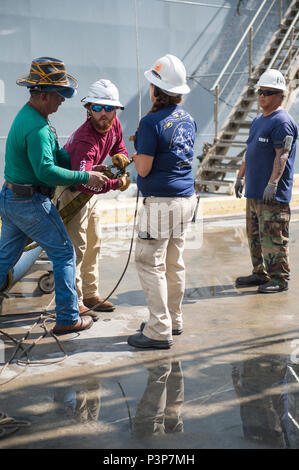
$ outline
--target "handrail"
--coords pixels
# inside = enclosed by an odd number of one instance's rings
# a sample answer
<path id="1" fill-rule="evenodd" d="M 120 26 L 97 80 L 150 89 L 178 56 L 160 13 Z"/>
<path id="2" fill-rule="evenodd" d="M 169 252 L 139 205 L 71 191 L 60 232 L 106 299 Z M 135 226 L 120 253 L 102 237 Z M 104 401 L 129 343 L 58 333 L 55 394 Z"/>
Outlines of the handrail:
<path id="1" fill-rule="evenodd" d="M 272 68 L 273 65 L 280 53 L 282 48 L 284 45 L 292 29 L 298 20 L 299 16 L 299 11 L 298 11 L 292 22 L 287 31 L 284 38 L 276 52 L 273 57 L 267 68 L 267 70 L 271 68 Z"/>
<path id="2" fill-rule="evenodd" d="M 211 91 L 213 91 L 219 83 L 223 75 L 227 69 L 236 54 L 251 28 L 259 14 L 262 9 L 267 1 L 268 0 L 263 0 L 263 1 L 253 18 L 246 29 L 242 37 L 234 50 L 226 64 L 222 70 L 214 84 L 211 89 Z"/>
<path id="3" fill-rule="evenodd" d="M 233 69 L 229 74 L 228 72 L 228 77 L 226 80 L 219 93 L 219 97 L 223 94 L 227 86 L 230 82 L 231 77 L 235 74 L 236 69 L 239 65 L 244 56 L 247 51 L 244 49 L 235 65 Z M 276 0 L 273 0 L 265 14 L 262 20 L 255 30 L 253 34 L 252 39 L 254 39 L 258 33 L 266 18 L 270 11 L 271 11 L 274 4 Z M 249 70 L 249 77 L 251 75 Z M 252 26 L 249 30 L 251 31 Z"/>
<path id="4" fill-rule="evenodd" d="M 297 33 L 294 37 L 294 29 L 291 33 L 290 41 L 290 45 L 288 49 L 288 51 L 283 60 L 280 64 L 278 70 L 281 70 L 287 60 L 288 60 L 288 67 L 286 71 L 285 76 L 287 77 L 291 66 L 292 66 L 291 62 L 295 63 L 296 62 L 296 58 L 298 54 L 298 48 L 295 52 L 293 56 L 292 57 L 292 53 L 294 46 L 294 45 L 297 41 L 299 37 L 299 33 Z"/>

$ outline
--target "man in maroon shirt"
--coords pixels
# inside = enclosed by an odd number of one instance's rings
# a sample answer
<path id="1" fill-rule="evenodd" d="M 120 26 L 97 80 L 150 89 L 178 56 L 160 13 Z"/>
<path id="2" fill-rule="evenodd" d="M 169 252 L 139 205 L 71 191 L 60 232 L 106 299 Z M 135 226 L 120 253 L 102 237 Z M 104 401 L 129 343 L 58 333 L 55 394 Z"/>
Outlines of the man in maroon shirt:
<path id="1" fill-rule="evenodd" d="M 91 85 L 87 96 L 81 100 L 87 111 L 87 119 L 70 137 L 64 147 L 70 153 L 71 165 L 73 170 L 89 171 L 95 169 L 104 171 L 109 168 L 102 163 L 109 154 L 112 158 L 112 162 L 122 169 L 129 163 L 128 154 L 123 139 L 121 126 L 116 114 L 116 109 L 125 109 L 119 100 L 119 94 L 115 85 L 109 80 L 101 79 Z M 98 318 L 96 313 L 88 310 L 92 308 L 96 311 L 112 311 L 116 308 L 110 301 L 103 301 L 98 292 L 99 284 L 99 270 L 98 263 L 101 240 L 101 233 L 98 194 L 102 194 L 112 190 L 119 190 L 124 191 L 129 186 L 130 182 L 129 176 L 125 173 L 117 178 L 108 180 L 100 190 L 86 184 L 75 187 L 76 192 L 69 189 L 56 192 L 59 204 L 65 206 L 80 192 L 88 193 L 93 195 L 80 211 L 68 222 L 66 227 L 76 252 L 76 283 L 80 314 L 84 315 L 87 310 L 94 320 Z"/>

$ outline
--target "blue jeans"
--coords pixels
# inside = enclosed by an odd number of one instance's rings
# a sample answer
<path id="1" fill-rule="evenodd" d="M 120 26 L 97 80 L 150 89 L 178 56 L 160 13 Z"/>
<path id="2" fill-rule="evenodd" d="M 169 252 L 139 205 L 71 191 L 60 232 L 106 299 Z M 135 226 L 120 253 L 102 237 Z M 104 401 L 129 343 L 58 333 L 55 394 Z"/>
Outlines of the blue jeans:
<path id="1" fill-rule="evenodd" d="M 13 195 L 12 191 L 3 186 L 0 196 L 0 214 L 2 223 L 0 245 L 0 287 L 4 282 L 8 272 L 15 264 L 21 256 L 29 238 L 38 243 L 46 253 L 52 263 L 55 283 L 56 323 L 60 325 L 71 325 L 76 323 L 79 317 L 78 304 L 78 299 L 76 291 L 75 270 L 76 263 L 75 252 L 59 213 L 48 197 L 36 192 L 32 197 L 17 197 Z"/>

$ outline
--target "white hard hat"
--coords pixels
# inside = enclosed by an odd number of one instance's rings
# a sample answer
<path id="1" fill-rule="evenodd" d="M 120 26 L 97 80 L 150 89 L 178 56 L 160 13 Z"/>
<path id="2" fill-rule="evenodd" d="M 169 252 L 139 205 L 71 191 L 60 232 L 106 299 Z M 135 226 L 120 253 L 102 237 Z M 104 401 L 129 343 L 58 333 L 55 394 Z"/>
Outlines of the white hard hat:
<path id="1" fill-rule="evenodd" d="M 268 87 L 278 89 L 284 91 L 286 90 L 286 83 L 284 77 L 280 71 L 275 69 L 268 69 L 260 76 L 259 80 L 255 86 L 258 87 L 262 86 L 264 87 Z"/>
<path id="2" fill-rule="evenodd" d="M 110 80 L 104 79 L 100 79 L 91 85 L 88 91 L 88 95 L 81 100 L 81 102 L 86 103 L 93 103 L 98 104 L 115 106 L 124 109 L 124 106 L 120 103 L 119 98 L 119 93 L 117 88 Z"/>
<path id="3" fill-rule="evenodd" d="M 146 71 L 144 74 L 148 81 L 159 88 L 163 90 L 172 94 L 186 94 L 190 92 L 190 89 L 186 82 L 186 72 L 185 67 L 181 60 L 175 56 L 170 54 L 167 54 L 156 61 L 151 69 Z"/>

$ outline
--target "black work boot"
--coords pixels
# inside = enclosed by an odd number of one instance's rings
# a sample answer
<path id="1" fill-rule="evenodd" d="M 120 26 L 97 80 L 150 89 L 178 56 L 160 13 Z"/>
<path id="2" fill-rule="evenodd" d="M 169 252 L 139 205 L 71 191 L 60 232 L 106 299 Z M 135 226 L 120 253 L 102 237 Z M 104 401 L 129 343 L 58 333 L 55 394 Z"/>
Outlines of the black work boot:
<path id="1" fill-rule="evenodd" d="M 282 282 L 279 282 L 274 280 L 270 280 L 264 284 L 259 286 L 258 291 L 260 293 L 275 293 L 284 291 L 288 290 L 288 284 L 286 281 Z"/>
<path id="2" fill-rule="evenodd" d="M 143 348 L 147 349 L 148 348 L 153 349 L 151 348 L 160 349 L 169 349 L 173 344 L 173 340 L 156 340 L 146 337 L 143 333 L 140 333 L 129 336 L 127 340 L 128 344 L 134 347 L 139 348 Z"/>
<path id="3" fill-rule="evenodd" d="M 252 275 L 238 277 L 235 282 L 236 282 L 236 286 L 242 287 L 259 286 L 268 282 L 268 280 L 267 278 L 263 278 L 255 274 L 250 274 Z"/>
<path id="4" fill-rule="evenodd" d="M 173 329 L 172 331 L 172 335 L 179 335 L 183 333 L 183 329 Z M 146 322 L 143 322 L 141 323 L 139 328 L 142 333 L 145 327 L 146 323 Z"/>

